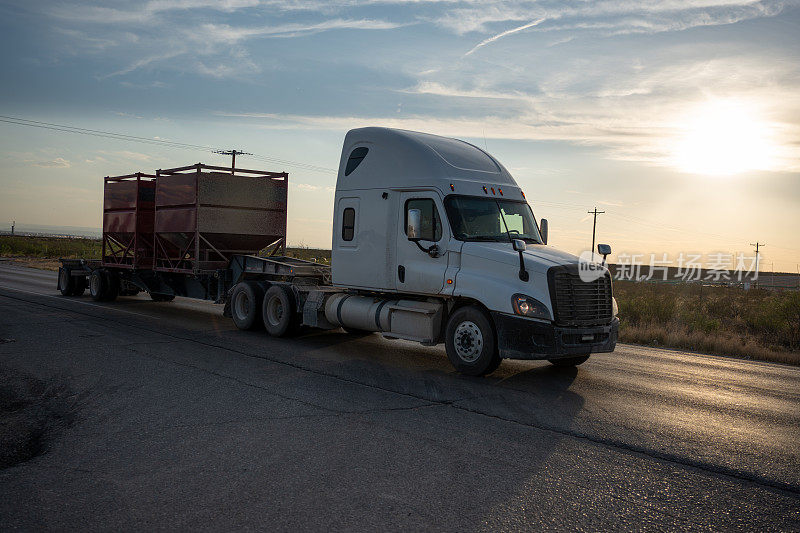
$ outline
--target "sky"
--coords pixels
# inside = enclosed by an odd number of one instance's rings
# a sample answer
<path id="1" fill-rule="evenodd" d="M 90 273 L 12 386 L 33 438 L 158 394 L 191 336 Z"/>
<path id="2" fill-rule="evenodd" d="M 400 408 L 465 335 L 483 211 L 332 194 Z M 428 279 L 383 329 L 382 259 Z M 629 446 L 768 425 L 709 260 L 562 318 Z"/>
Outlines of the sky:
<path id="1" fill-rule="evenodd" d="M 460 138 L 486 149 L 508 168 L 525 192 L 537 218 L 549 219 L 551 245 L 576 254 L 591 247 L 592 217 L 586 212 L 598 207 L 597 241 L 612 244 L 614 261 L 636 254 L 674 261 L 682 254 L 700 254 L 707 267 L 715 253 L 753 255 L 751 243 L 762 242 L 761 270 L 797 271 L 800 255 L 800 0 L 768 2 L 737 0 L 642 1 L 348 0 L 334 1 L 263 0 L 0 1 L 0 38 L 3 81 L 0 85 L 0 224 L 100 227 L 103 177 L 196 163 L 226 164 L 229 160 L 210 149 L 238 149 L 253 153 L 236 160 L 241 167 L 289 172 L 289 244 L 329 248 L 333 193 L 342 140 L 348 129 L 370 125 L 396 127 Z M 139 141 L 19 125 L 19 119 L 140 137 Z"/>

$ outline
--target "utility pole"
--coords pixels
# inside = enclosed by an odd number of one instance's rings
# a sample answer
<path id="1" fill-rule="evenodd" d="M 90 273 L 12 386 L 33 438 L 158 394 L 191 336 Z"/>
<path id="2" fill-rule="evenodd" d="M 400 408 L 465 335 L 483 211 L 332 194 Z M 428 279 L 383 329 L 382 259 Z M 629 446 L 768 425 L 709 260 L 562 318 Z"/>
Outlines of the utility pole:
<path id="1" fill-rule="evenodd" d="M 593 214 L 594 218 L 593 223 L 592 244 L 591 248 L 592 256 L 592 261 L 594 260 L 595 242 L 596 225 L 597 215 L 606 213 L 603 211 L 598 211 L 596 206 L 593 211 L 588 211 L 587 214 Z"/>
<path id="2" fill-rule="evenodd" d="M 756 259 L 755 262 L 755 275 L 754 279 L 756 288 L 758 288 L 758 283 L 759 261 L 759 252 L 760 248 L 766 245 L 763 243 L 755 242 L 757 243 L 751 243 L 751 246 L 755 246 Z"/>
<path id="3" fill-rule="evenodd" d="M 12 222 L 11 231 L 11 235 L 14 236 L 15 232 L 15 221 Z"/>
<path id="4" fill-rule="evenodd" d="M 215 150 L 213 153 L 224 155 L 228 155 L 232 156 L 231 174 L 234 174 L 235 166 L 235 159 L 236 155 L 254 155 L 252 154 L 241 151 L 235 150 Z"/>

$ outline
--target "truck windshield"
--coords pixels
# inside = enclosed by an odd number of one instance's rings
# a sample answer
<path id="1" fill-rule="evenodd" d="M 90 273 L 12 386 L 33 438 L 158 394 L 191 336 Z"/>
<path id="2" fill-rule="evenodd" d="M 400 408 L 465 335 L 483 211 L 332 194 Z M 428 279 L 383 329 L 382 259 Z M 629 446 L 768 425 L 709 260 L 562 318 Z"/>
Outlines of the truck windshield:
<path id="1" fill-rule="evenodd" d="M 532 212 L 528 204 L 523 201 L 514 201 L 505 199 L 456 196 L 450 195 L 445 200 L 445 208 L 455 237 L 460 240 L 467 241 L 488 241 L 507 242 L 511 239 L 521 239 L 528 243 L 542 244 L 542 240 Z"/>

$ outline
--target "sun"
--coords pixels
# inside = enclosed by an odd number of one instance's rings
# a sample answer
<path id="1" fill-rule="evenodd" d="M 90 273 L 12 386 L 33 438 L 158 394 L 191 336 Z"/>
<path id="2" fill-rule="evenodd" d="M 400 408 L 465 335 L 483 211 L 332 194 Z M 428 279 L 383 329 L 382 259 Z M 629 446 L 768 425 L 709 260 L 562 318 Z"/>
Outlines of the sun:
<path id="1" fill-rule="evenodd" d="M 684 133 L 674 146 L 673 161 L 676 167 L 685 172 L 708 175 L 727 176 L 752 170 L 766 170 L 773 166 L 774 152 L 767 123 L 760 119 L 755 112 L 742 102 L 718 101 L 704 104 L 694 111 L 680 126 Z"/>

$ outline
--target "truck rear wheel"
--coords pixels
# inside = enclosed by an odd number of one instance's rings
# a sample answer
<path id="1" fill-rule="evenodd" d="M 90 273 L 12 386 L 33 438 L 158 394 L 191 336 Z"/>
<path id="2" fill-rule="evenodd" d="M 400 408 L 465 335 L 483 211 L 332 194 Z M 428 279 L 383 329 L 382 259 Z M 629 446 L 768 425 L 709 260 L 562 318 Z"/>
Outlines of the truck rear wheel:
<path id="1" fill-rule="evenodd" d="M 445 343 L 448 358 L 457 371 L 465 375 L 480 376 L 490 373 L 497 369 L 501 361 L 496 345 L 494 332 L 490 320 L 483 311 L 474 306 L 460 308 L 451 315 L 447 325 Z"/>
<path id="2" fill-rule="evenodd" d="M 300 321 L 295 312 L 295 300 L 294 295 L 290 289 L 281 285 L 273 285 L 267 291 L 263 300 L 262 313 L 264 325 L 267 331 L 271 336 L 280 337 L 296 334 L 300 327 Z"/>
<path id="3" fill-rule="evenodd" d="M 590 355 L 586 354 L 587 355 L 583 355 L 572 357 L 563 358 L 555 359 L 550 359 L 549 362 L 554 365 L 558 367 L 572 367 L 577 366 L 585 362 L 589 359 Z"/>
<path id="4" fill-rule="evenodd" d="M 245 281 L 237 284 L 233 291 L 231 299 L 231 314 L 236 327 L 243 330 L 249 330 L 261 326 L 261 303 L 263 292 L 257 284 L 252 282 Z"/>

